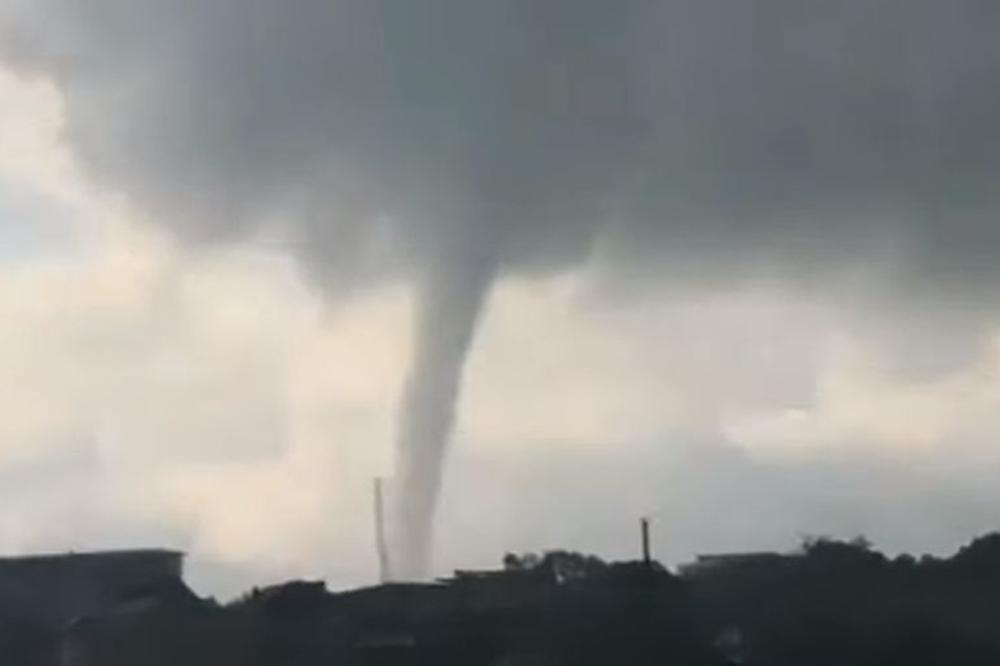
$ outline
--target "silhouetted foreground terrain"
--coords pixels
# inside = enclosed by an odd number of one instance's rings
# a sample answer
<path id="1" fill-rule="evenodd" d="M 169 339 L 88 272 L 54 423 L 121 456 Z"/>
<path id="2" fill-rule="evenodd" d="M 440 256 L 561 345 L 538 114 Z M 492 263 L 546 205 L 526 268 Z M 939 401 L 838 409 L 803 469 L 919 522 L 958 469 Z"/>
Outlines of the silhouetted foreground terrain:
<path id="1" fill-rule="evenodd" d="M 812 540 L 794 554 L 767 553 L 703 556 L 674 576 L 654 562 L 606 563 L 595 557 L 565 552 L 505 557 L 502 571 L 464 572 L 434 584 L 390 584 L 339 593 L 328 592 L 322 583 L 298 582 L 253 591 L 228 606 L 197 598 L 181 581 L 182 554 L 168 551 L 137 551 L 0 559 L 0 663 L 21 666 L 162 666 L 451 665 L 665 664 L 719 666 L 726 664 L 823 666 L 1000 664 L 1000 533 L 980 538 L 948 559 L 887 558 L 862 541 Z"/>

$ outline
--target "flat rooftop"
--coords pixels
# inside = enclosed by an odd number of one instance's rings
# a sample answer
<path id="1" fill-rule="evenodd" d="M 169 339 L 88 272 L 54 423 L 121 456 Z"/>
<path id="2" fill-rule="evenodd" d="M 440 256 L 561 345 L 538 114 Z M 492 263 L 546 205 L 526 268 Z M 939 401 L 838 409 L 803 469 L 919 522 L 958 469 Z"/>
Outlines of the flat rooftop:
<path id="1" fill-rule="evenodd" d="M 69 560 L 104 560 L 156 558 L 184 558 L 185 552 L 167 549 L 117 549 L 115 550 L 93 551 L 76 552 L 72 551 L 35 554 L 0 556 L 0 565 L 46 563 Z"/>

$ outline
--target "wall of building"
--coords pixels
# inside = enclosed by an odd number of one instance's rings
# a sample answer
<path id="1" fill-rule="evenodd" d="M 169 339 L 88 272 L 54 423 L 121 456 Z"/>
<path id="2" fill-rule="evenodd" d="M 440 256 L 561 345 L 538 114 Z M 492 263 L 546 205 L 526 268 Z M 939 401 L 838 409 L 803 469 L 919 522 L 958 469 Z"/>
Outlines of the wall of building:
<path id="1" fill-rule="evenodd" d="M 18 589 L 21 593 L 14 603 L 24 606 L 22 617 L 50 625 L 62 625 L 76 618 L 105 613 L 126 600 L 150 593 L 168 583 L 176 583 L 183 578 L 183 554 L 171 551 L 151 550 L 59 555 L 0 559 L 0 588 Z M 19 610 L 8 608 L 8 613 Z"/>

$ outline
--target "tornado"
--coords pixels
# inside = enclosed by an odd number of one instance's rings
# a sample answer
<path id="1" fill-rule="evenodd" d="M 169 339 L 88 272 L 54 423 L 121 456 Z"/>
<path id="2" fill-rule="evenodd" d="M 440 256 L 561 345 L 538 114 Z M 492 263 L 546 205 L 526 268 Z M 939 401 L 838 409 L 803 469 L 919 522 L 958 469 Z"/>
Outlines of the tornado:
<path id="1" fill-rule="evenodd" d="M 465 363 L 496 272 L 495 248 L 489 243 L 473 244 L 468 236 L 459 244 L 463 249 L 446 253 L 425 275 L 417 290 L 412 358 L 399 405 L 393 521 L 393 573 L 399 580 L 423 580 L 431 577 L 435 513 L 440 493 L 446 454 L 454 425 Z"/>
<path id="2" fill-rule="evenodd" d="M 261 242 L 301 263 L 303 279 L 331 307 L 369 288 L 401 284 L 416 291 L 413 357 L 404 374 L 396 424 L 397 466 L 386 499 L 387 543 L 396 578 L 425 578 L 430 572 L 434 517 L 466 361 L 495 278 L 589 270 L 608 299 L 666 292 L 694 297 L 733 285 L 782 285 L 847 306 L 923 313 L 935 288 L 963 316 L 1000 287 L 997 179 L 999 167 L 1000 14 L 985 0 L 816 3 L 628 0 L 464 1 L 343 0 L 175 2 L 152 0 L 0 0 L 0 63 L 59 90 L 64 139 L 96 186 L 127 199 L 183 249 Z M 850 286 L 876 282 L 856 299 Z"/>

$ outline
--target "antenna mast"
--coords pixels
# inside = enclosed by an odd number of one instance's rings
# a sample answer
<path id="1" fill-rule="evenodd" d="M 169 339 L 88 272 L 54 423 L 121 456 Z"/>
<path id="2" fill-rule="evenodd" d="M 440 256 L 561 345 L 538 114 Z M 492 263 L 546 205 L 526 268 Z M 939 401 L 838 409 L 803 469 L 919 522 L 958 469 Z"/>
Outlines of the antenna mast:
<path id="1" fill-rule="evenodd" d="M 643 517 L 641 520 L 641 529 L 642 547 L 643 563 L 648 569 L 652 563 L 650 544 L 650 521 L 648 517 Z"/>
<path id="2" fill-rule="evenodd" d="M 389 557 L 385 534 L 383 492 L 383 479 L 377 476 L 374 480 L 374 506 L 375 542 L 379 568 L 380 583 L 385 583 L 391 580 L 391 574 Z"/>

